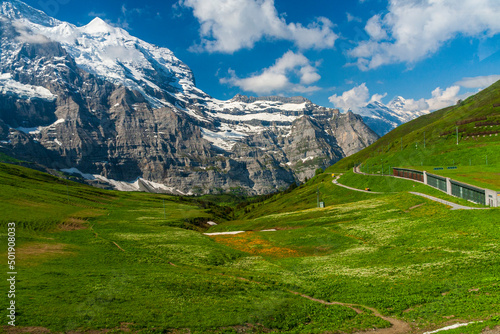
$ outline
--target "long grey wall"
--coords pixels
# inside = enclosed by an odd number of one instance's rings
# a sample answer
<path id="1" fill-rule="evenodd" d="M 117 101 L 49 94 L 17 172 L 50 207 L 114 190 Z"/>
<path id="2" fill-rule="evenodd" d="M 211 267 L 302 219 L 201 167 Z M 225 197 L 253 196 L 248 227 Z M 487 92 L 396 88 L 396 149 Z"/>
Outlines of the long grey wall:
<path id="1" fill-rule="evenodd" d="M 393 172 L 394 176 L 406 178 L 418 181 L 442 191 L 450 195 L 468 200 L 472 202 L 493 207 L 498 207 L 500 203 L 500 192 L 488 189 L 481 188 L 467 184 L 448 178 L 428 173 L 425 171 L 419 171 L 401 168 L 393 168 Z M 415 177 L 421 173 L 423 173 L 423 180 L 419 177 Z"/>

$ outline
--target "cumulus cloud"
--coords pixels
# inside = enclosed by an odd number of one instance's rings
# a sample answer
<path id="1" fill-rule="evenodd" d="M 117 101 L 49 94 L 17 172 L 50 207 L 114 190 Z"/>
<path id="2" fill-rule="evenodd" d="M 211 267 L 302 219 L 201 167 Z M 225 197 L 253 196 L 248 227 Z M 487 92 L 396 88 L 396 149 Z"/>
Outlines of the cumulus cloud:
<path id="1" fill-rule="evenodd" d="M 404 109 L 402 110 L 409 111 L 418 111 L 427 113 L 444 108 L 451 106 L 456 104 L 458 100 L 462 100 L 472 95 L 473 93 L 468 93 L 460 94 L 461 87 L 456 85 L 449 87 L 445 89 L 438 87 L 431 92 L 431 98 L 427 99 L 422 98 L 418 100 L 412 99 L 406 99 Z"/>
<path id="2" fill-rule="evenodd" d="M 491 76 L 486 76 L 470 77 L 464 78 L 455 84 L 466 88 L 477 88 L 481 89 L 487 87 L 500 80 L 500 75 L 489 75 Z"/>
<path id="3" fill-rule="evenodd" d="M 432 91 L 432 98 L 425 100 L 427 102 L 429 111 L 436 110 L 444 108 L 455 104 L 460 98 L 459 91 L 460 93 L 460 86 L 452 86 L 443 90 L 439 87 Z"/>
<path id="4" fill-rule="evenodd" d="M 384 39 L 388 37 L 386 32 L 382 26 L 381 18 L 380 15 L 375 15 L 367 21 L 367 23 L 365 27 L 365 29 L 368 34 L 373 40 L 378 41 Z"/>
<path id="5" fill-rule="evenodd" d="M 387 93 L 383 93 L 385 94 L 374 94 L 371 98 L 369 102 L 370 103 L 374 102 L 378 102 L 382 103 L 381 100 L 387 96 Z"/>
<path id="6" fill-rule="evenodd" d="M 335 95 L 329 97 L 329 101 L 333 103 L 336 108 L 346 111 L 350 110 L 354 112 L 358 112 L 361 108 L 365 107 L 368 103 L 376 101 L 380 101 L 386 95 L 375 94 L 370 98 L 369 90 L 366 85 L 366 83 L 362 83 L 362 84 L 348 91 L 345 91 L 341 96 Z"/>
<path id="7" fill-rule="evenodd" d="M 406 100 L 403 110 L 413 112 L 422 112 L 426 113 L 444 108 L 455 104 L 458 100 L 467 98 L 471 93 L 460 94 L 460 86 L 454 85 L 443 90 L 439 87 L 433 90 L 429 99 L 422 98 L 417 100 L 413 99 L 406 99 Z M 341 96 L 334 95 L 329 98 L 329 101 L 333 103 L 335 107 L 343 110 L 344 111 L 351 110 L 354 112 L 362 112 L 361 109 L 374 102 L 378 102 L 382 103 L 381 100 L 388 95 L 386 94 L 375 94 L 370 97 L 369 89 L 367 87 L 365 83 L 345 92 Z"/>
<path id="8" fill-rule="evenodd" d="M 229 70 L 229 77 L 220 79 L 221 83 L 227 84 L 238 87 L 245 91 L 253 92 L 259 94 L 269 94 L 275 92 L 283 92 L 285 91 L 303 93 L 312 92 L 320 88 L 310 85 L 318 81 L 321 77 L 317 72 L 317 68 L 313 66 L 309 60 L 302 54 L 288 51 L 270 67 L 263 70 L 260 74 L 256 74 L 246 78 L 239 78 L 233 70 Z M 295 75 L 300 83 L 295 83 L 290 79 Z"/>
<path id="9" fill-rule="evenodd" d="M 369 19 L 365 27 L 370 39 L 363 41 L 349 53 L 356 58 L 358 67 L 363 70 L 373 69 L 386 64 L 401 63 L 414 63 L 427 57 L 434 53 L 446 42 L 455 38 L 459 35 L 478 37 L 492 36 L 500 32 L 500 2 L 496 0 L 463 0 L 459 1 L 451 0 L 390 0 L 387 14 L 383 16 L 376 15 Z"/>
<path id="10" fill-rule="evenodd" d="M 201 26 L 200 31 L 201 43 L 193 49 L 198 50 L 204 50 L 210 52 L 232 53 L 243 48 L 252 48 L 256 42 L 266 38 L 292 41 L 298 47 L 302 49 L 319 49 L 332 48 L 338 36 L 332 31 L 333 23 L 325 17 L 320 17 L 305 27 L 300 23 L 287 23 L 285 19 L 279 15 L 274 5 L 274 0 L 179 0 L 176 6 L 182 6 L 193 10 L 193 14 L 198 20 Z"/>

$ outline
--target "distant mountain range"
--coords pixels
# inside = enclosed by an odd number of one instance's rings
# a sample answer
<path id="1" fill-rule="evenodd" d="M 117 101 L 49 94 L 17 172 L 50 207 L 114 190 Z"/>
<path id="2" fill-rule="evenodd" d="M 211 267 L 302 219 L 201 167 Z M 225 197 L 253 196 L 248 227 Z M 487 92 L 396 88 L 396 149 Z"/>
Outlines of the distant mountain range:
<path id="1" fill-rule="evenodd" d="M 319 106 L 302 97 L 249 97 L 238 95 L 227 101 L 216 100 L 196 87 L 193 72 L 168 49 L 157 47 L 132 36 L 125 30 L 111 26 L 98 17 L 82 27 L 56 20 L 18 0 L 0 1 L 0 151 L 20 159 L 31 161 L 78 176 L 87 182 L 100 187 L 181 194 L 241 191 L 250 194 L 263 194 L 282 189 L 294 182 L 313 176 L 316 169 L 327 166 L 372 144 L 378 137 L 358 115 Z"/>
<path id="2" fill-rule="evenodd" d="M 365 123 L 380 136 L 384 136 L 384 135 L 400 125 L 412 120 L 416 118 L 429 113 L 428 111 L 410 111 L 405 108 L 406 104 L 406 100 L 402 97 L 398 96 L 391 101 L 386 105 L 377 101 L 370 103 L 358 111 L 357 113 L 361 115 Z"/>

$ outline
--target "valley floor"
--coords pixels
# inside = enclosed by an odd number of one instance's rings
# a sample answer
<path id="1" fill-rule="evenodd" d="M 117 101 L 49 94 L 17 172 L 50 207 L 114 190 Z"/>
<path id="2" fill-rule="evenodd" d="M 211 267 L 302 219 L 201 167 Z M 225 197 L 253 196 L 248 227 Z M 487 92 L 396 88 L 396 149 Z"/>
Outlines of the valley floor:
<path id="1" fill-rule="evenodd" d="M 24 176 L 13 182 L 13 177 L 0 177 L 1 194 L 2 230 L 8 222 L 17 222 L 17 243 L 16 328 L 4 326 L 3 331 L 10 333 L 40 332 L 91 333 L 105 332 L 174 333 L 357 333 L 365 331 L 376 333 L 424 333 L 459 323 L 474 323 L 442 333 L 494 333 L 500 322 L 500 210 L 451 210 L 445 205 L 411 194 L 407 190 L 425 191 L 413 182 L 395 179 L 382 185 L 376 180 L 363 185 L 382 192 L 393 190 L 390 194 L 362 193 L 334 185 L 331 174 L 321 174 L 305 185 L 262 202 L 251 204 L 234 220 L 218 221 L 219 225 L 203 229 L 194 224 L 198 218 L 213 219 L 214 207 L 184 199 L 155 195 L 109 192 L 47 179 L 40 174 L 18 169 Z M 359 176 L 347 171 L 338 181 L 356 189 Z M 6 319 L 7 299 L 0 299 L 0 318 Z M 326 204 L 326 208 L 315 208 L 318 194 Z M 8 253 L 3 242 L 0 257 L 5 259 Z M 7 281 L 1 280 L 0 289 L 8 291 Z M 206 235 L 202 233 L 237 232 L 243 233 Z M 30 191 L 36 183 L 38 192 Z"/>

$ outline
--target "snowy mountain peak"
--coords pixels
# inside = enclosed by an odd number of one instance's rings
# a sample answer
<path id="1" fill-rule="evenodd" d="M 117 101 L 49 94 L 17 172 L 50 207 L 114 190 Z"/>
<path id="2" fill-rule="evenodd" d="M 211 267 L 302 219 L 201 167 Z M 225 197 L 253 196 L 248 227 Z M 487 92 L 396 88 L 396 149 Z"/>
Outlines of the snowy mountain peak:
<path id="1" fill-rule="evenodd" d="M 390 101 L 387 105 L 390 109 L 399 110 L 403 110 L 406 104 L 406 99 L 400 96 L 396 96 L 392 101 Z"/>
<path id="2" fill-rule="evenodd" d="M 119 28 L 116 28 L 112 26 L 100 18 L 96 17 L 89 23 L 81 28 L 82 31 L 89 34 L 99 34 L 108 33 L 123 32 L 123 30 Z"/>
<path id="3" fill-rule="evenodd" d="M 395 103 L 397 102 L 400 102 L 405 103 L 406 101 L 406 99 L 401 96 L 398 96 L 396 97 L 391 101 Z"/>
<path id="4" fill-rule="evenodd" d="M 114 27 L 103 20 L 97 17 L 85 26 L 79 27 L 72 24 L 54 19 L 44 13 L 16 0 L 5 0 L 1 2 L 0 15 L 11 21 L 16 23 L 16 30 L 25 30 L 31 36 L 43 36 L 54 42 L 58 42 L 75 61 L 80 68 L 113 83 L 125 86 L 142 94 L 153 108 L 158 108 L 169 104 L 173 97 L 187 103 L 189 99 L 203 97 L 205 94 L 196 88 L 192 71 L 168 49 L 155 46 L 132 36 L 122 28 Z"/>
<path id="5" fill-rule="evenodd" d="M 386 105 L 378 101 L 372 102 L 359 110 L 358 113 L 363 116 L 365 123 L 371 127 L 378 135 L 382 136 L 384 135 L 396 127 L 413 119 L 428 113 L 426 110 L 410 110 L 407 105 L 407 100 L 400 96 L 397 96 Z"/>

